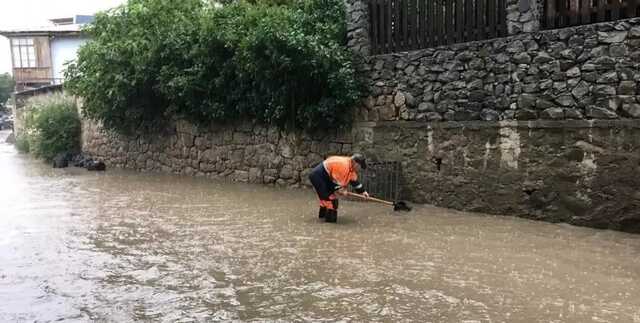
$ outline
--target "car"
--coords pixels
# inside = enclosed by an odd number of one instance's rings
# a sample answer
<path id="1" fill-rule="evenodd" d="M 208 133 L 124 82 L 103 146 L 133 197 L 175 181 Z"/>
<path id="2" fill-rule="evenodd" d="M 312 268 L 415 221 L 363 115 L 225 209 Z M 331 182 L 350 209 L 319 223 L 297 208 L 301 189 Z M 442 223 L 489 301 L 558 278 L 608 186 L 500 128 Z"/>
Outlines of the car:
<path id="1" fill-rule="evenodd" d="M 7 129 L 12 129 L 14 124 L 14 120 L 13 116 L 0 116 L 0 130 Z"/>

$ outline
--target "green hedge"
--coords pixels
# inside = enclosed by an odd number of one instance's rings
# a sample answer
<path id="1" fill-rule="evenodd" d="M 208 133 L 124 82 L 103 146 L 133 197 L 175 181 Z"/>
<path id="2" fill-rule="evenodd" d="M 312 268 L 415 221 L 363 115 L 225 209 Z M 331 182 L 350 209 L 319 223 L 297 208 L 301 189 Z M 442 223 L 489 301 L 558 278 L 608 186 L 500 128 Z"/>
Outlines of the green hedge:
<path id="1" fill-rule="evenodd" d="M 30 152 L 29 141 L 27 137 L 28 136 L 18 136 L 16 139 L 15 146 L 19 153 L 28 153 Z"/>
<path id="2" fill-rule="evenodd" d="M 66 87 L 85 100 L 84 111 L 89 118 L 100 121 L 109 128 L 125 131 L 164 126 L 163 122 L 175 117 L 185 118 L 195 123 L 226 122 L 249 120 L 285 127 L 313 130 L 343 126 L 350 123 L 353 107 L 359 98 L 361 87 L 356 77 L 352 56 L 345 46 L 346 25 L 343 0 L 308 0 L 290 1 L 285 5 L 276 5 L 279 1 L 254 3 L 236 2 L 219 7 L 196 0 L 130 0 L 125 6 L 99 15 L 88 31 L 93 39 L 80 49 L 77 63 L 68 66 Z"/>
<path id="3" fill-rule="evenodd" d="M 73 98 L 59 94 L 55 94 L 45 96 L 30 98 L 25 107 L 23 135 L 16 139 L 18 149 L 23 152 L 31 152 L 34 156 L 48 160 L 52 160 L 57 154 L 69 152 L 74 153 L 79 151 L 80 144 L 81 126 L 76 104 Z"/>

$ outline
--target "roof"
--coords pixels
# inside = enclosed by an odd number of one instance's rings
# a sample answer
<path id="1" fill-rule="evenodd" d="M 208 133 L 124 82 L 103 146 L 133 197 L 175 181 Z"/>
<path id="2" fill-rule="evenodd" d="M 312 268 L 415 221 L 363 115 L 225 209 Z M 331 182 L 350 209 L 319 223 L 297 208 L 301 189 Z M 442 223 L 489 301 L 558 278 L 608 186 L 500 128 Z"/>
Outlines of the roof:
<path id="1" fill-rule="evenodd" d="M 0 30 L 0 34 L 6 37 L 27 36 L 76 36 L 80 34 L 82 26 L 93 21 L 94 16 L 86 15 L 77 15 L 70 17 L 50 19 L 53 25 L 44 26 L 28 27 L 8 29 Z"/>
<path id="2" fill-rule="evenodd" d="M 68 25 L 48 26 L 34 27 L 30 27 L 0 30 L 0 34 L 6 37 L 21 36 L 26 36 L 30 35 L 34 36 L 43 35 L 54 36 L 67 35 L 72 36 L 79 35 L 81 30 L 82 25 L 76 24 L 70 24 Z"/>

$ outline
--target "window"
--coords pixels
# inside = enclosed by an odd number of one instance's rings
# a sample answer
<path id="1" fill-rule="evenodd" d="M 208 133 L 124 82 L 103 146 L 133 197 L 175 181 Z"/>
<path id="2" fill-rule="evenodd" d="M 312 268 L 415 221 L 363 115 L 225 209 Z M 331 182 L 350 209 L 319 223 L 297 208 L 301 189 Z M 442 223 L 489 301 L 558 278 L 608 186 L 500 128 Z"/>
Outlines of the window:
<path id="1" fill-rule="evenodd" d="M 36 67 L 36 60 L 34 42 L 32 38 L 16 38 L 11 40 L 13 55 L 14 67 L 19 68 Z"/>

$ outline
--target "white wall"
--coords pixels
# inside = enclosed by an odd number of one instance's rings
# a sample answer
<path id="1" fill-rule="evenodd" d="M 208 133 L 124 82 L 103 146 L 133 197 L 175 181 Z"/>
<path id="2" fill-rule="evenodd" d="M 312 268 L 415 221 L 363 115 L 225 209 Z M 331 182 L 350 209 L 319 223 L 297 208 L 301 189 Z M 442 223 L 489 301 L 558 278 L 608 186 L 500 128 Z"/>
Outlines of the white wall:
<path id="1" fill-rule="evenodd" d="M 88 39 L 84 38 L 75 37 L 73 38 L 52 38 L 50 43 L 51 47 L 51 51 L 53 68 L 53 77 L 62 79 L 64 76 L 64 63 L 68 61 L 75 60 L 77 56 L 77 49 Z"/>
<path id="2" fill-rule="evenodd" d="M 0 74 L 6 73 L 13 74 L 10 48 L 10 44 L 8 38 L 0 36 Z"/>

